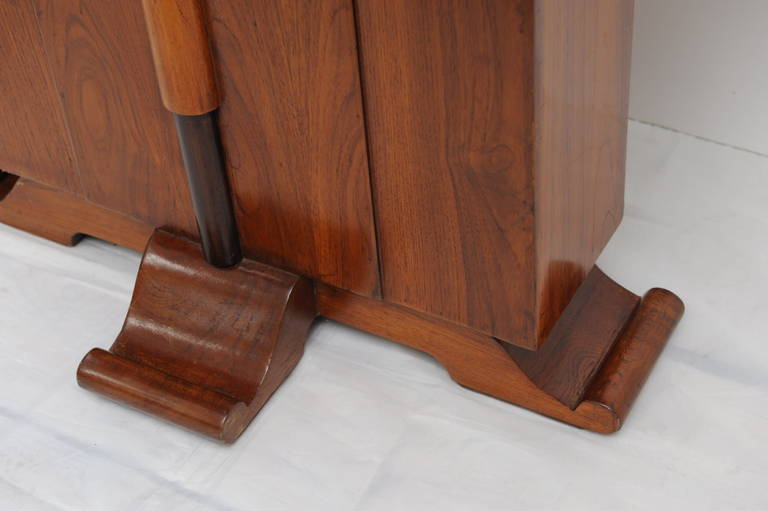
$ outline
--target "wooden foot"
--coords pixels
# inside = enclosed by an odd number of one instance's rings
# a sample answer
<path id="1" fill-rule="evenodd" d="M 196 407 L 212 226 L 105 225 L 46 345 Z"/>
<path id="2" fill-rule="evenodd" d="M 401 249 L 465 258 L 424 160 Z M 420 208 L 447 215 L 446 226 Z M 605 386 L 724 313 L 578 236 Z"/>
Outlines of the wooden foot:
<path id="1" fill-rule="evenodd" d="M 601 433 L 612 433 L 620 428 L 647 377 L 683 312 L 683 303 L 672 293 L 662 289 L 652 289 L 641 299 L 607 278 L 598 268 L 591 272 L 541 349 L 535 352 L 518 349 L 480 333 L 397 306 L 358 296 L 326 286 L 319 286 L 317 299 L 319 314 L 428 353 L 440 362 L 455 381 L 464 386 L 582 428 Z"/>
<path id="2" fill-rule="evenodd" d="M 111 351 L 94 350 L 85 357 L 78 376 L 82 385 L 162 417 L 229 442 L 237 436 L 295 364 L 302 351 L 305 333 L 314 313 L 310 285 L 306 280 L 249 260 L 231 270 L 216 270 L 204 264 L 196 246 L 158 231 L 144 256 L 131 308 L 123 330 Z M 544 343 L 537 352 L 517 348 L 470 329 L 393 304 L 317 283 L 317 314 L 427 352 L 441 362 L 455 381 L 467 387 L 582 428 L 607 434 L 619 430 L 647 377 L 682 314 L 684 305 L 672 292 L 652 288 L 641 300 L 594 268 L 587 277 Z M 0 182 L 11 190 L 0 204 L 0 221 L 63 243 L 75 233 L 87 233 L 141 251 L 152 231 L 151 227 L 67 193 L 55 191 L 20 178 L 11 188 L 7 179 Z"/>
<path id="3" fill-rule="evenodd" d="M 238 266 L 228 269 L 216 269 L 205 263 L 198 245 L 161 231 L 156 231 L 150 241 L 141 264 L 131 304 L 123 329 L 109 351 L 94 349 L 85 356 L 77 371 L 78 383 L 83 387 L 224 442 L 232 442 L 237 438 L 302 357 L 308 327 L 316 315 L 312 283 L 306 279 L 251 260 L 243 260 Z"/>

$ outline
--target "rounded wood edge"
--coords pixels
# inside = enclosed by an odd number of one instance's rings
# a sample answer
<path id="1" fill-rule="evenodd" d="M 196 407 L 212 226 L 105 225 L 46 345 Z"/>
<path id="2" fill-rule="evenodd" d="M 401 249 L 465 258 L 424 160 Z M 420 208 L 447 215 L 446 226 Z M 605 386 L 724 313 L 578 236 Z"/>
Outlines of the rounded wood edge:
<path id="1" fill-rule="evenodd" d="M 173 113 L 192 116 L 205 114 L 214 110 L 219 106 L 219 100 L 203 5 L 200 0 L 142 0 L 147 28 L 158 82 L 164 106 Z"/>
<path id="2" fill-rule="evenodd" d="M 99 348 L 94 348 L 85 355 L 77 370 L 77 382 L 83 388 L 94 392 L 113 400 L 218 440 L 232 442 L 246 426 L 237 420 L 245 416 L 244 405 L 231 397 L 184 381 L 147 366 L 140 364 Z"/>
<path id="3" fill-rule="evenodd" d="M 620 338 L 615 344 L 589 388 L 584 401 L 579 407 L 601 407 L 611 411 L 616 419 L 616 427 L 603 432 L 610 433 L 620 429 L 662 351 L 684 312 L 684 305 L 681 299 L 671 291 L 661 288 L 653 288 L 647 292 Z"/>
<path id="4" fill-rule="evenodd" d="M 454 381 L 467 388 L 525 408 L 576 427 L 603 434 L 615 433 L 623 426 L 628 410 L 682 313 L 682 303 L 672 292 L 654 288 L 646 294 L 634 315 L 630 319 L 623 335 L 608 355 L 597 376 L 609 386 L 601 390 L 594 384 L 587 389 L 587 397 L 573 410 L 536 386 L 508 354 L 500 342 L 476 332 L 423 315 L 396 305 L 360 296 L 323 285 L 318 285 L 318 302 L 320 315 L 428 353 L 441 363 Z"/>

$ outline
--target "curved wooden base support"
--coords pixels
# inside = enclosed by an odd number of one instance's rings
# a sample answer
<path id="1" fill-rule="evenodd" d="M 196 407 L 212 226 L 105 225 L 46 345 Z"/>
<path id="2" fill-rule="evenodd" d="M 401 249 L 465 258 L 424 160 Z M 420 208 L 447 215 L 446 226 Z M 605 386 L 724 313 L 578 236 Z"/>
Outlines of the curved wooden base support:
<path id="1" fill-rule="evenodd" d="M 683 312 L 683 303 L 672 293 L 662 289 L 653 289 L 648 292 L 611 342 L 611 347 L 599 361 L 597 369 L 588 380 L 581 400 L 571 408 L 537 385 L 507 351 L 507 345 L 485 335 L 394 305 L 354 295 L 325 286 L 319 286 L 317 298 L 319 314 L 428 353 L 440 362 L 455 381 L 464 386 L 582 428 L 605 434 L 617 431 L 621 426 L 647 377 Z M 596 365 L 590 349 L 583 349 L 580 357 L 561 365 L 569 369 L 580 366 L 591 368 Z M 578 350 L 562 350 L 576 356 Z M 598 344 L 604 344 L 603 339 L 592 339 Z M 571 380 L 571 385 L 578 385 L 580 380 Z M 574 299 L 569 307 L 580 305 Z"/>
<path id="2" fill-rule="evenodd" d="M 124 329 L 110 351 L 92 350 L 82 362 L 77 376 L 82 386 L 223 441 L 233 441 L 297 363 L 316 304 L 318 314 L 426 352 L 442 363 L 454 380 L 464 386 L 588 430 L 607 434 L 619 429 L 683 311 L 683 303 L 669 291 L 653 288 L 641 299 L 612 281 L 596 268 L 588 275 L 539 351 L 519 349 L 475 331 L 386 302 L 319 284 L 313 298 L 309 280 L 249 260 L 234 269 L 216 270 L 205 264 L 196 245 L 157 231 L 144 257 Z M 19 178 L 0 206 L 0 221 L 69 245 L 74 234 L 87 233 L 140 251 L 152 231 L 150 226 L 77 198 Z"/>
<path id="3" fill-rule="evenodd" d="M 308 329 L 315 316 L 313 287 L 307 279 L 249 260 L 229 269 L 214 269 L 203 260 L 199 245 L 157 230 L 150 241 L 139 271 L 132 301 L 123 329 L 109 351 L 94 349 L 85 356 L 77 371 L 78 383 L 83 387 L 224 442 L 232 442 L 237 438 L 301 358 Z"/>

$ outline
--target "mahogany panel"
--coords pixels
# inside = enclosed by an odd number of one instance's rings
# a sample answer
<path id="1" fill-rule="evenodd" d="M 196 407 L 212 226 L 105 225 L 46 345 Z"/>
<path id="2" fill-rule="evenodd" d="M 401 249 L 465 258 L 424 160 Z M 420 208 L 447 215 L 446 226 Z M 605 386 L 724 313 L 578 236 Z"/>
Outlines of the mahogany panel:
<path id="1" fill-rule="evenodd" d="M 256 259 L 365 295 L 378 295 L 378 268 L 372 212 L 351 0 L 329 0 L 310 2 L 211 0 L 206 3 L 211 23 L 210 30 L 221 94 L 219 119 L 224 150 L 226 154 L 244 253 Z"/>
<path id="2" fill-rule="evenodd" d="M 2 57 L 0 68 L 0 169 L 76 193 L 81 193 L 81 185 L 62 107 L 41 39 L 34 10 L 28 0 L 0 1 L 0 53 Z"/>
<path id="3" fill-rule="evenodd" d="M 536 0 L 535 29 L 535 146 L 536 218 L 537 342 L 543 341 L 617 227 L 623 214 L 624 176 L 633 11 L 633 0 Z"/>
<path id="4" fill-rule="evenodd" d="M 533 121 L 533 4 L 531 0 L 450 0 L 435 2 L 404 0 L 358 0 L 357 5 L 372 181 L 381 260 L 384 299 L 485 332 L 524 346 L 534 347 L 535 314 L 533 184 L 531 129 Z"/>
<path id="5" fill-rule="evenodd" d="M 87 198 L 94 202 L 138 218 L 154 226 L 162 226 L 195 237 L 197 232 L 171 114 L 164 109 L 159 95 L 141 2 L 124 0 L 109 2 L 98 0 L 33 0 L 37 4 L 40 27 L 63 101 L 70 128 Z"/>

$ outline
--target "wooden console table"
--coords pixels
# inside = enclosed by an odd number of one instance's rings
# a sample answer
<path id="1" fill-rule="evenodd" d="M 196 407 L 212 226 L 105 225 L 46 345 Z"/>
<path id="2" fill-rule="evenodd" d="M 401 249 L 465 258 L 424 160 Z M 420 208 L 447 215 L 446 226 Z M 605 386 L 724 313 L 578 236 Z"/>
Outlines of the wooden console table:
<path id="1" fill-rule="evenodd" d="M 81 235 L 95 236 L 145 252 L 124 327 L 110 350 L 94 349 L 83 358 L 77 377 L 81 386 L 228 443 L 235 440 L 300 359 L 308 329 L 316 316 L 324 316 L 434 355 L 459 384 L 583 428 L 608 434 L 618 429 L 684 309 L 681 301 L 669 291 L 654 288 L 641 299 L 609 279 L 593 263 L 622 219 L 628 83 L 633 3 L 627 0 L 153 0 L 14 0 L 0 3 L 0 47 L 5 58 L 0 74 L 0 221 L 64 244 L 74 244 Z"/>

